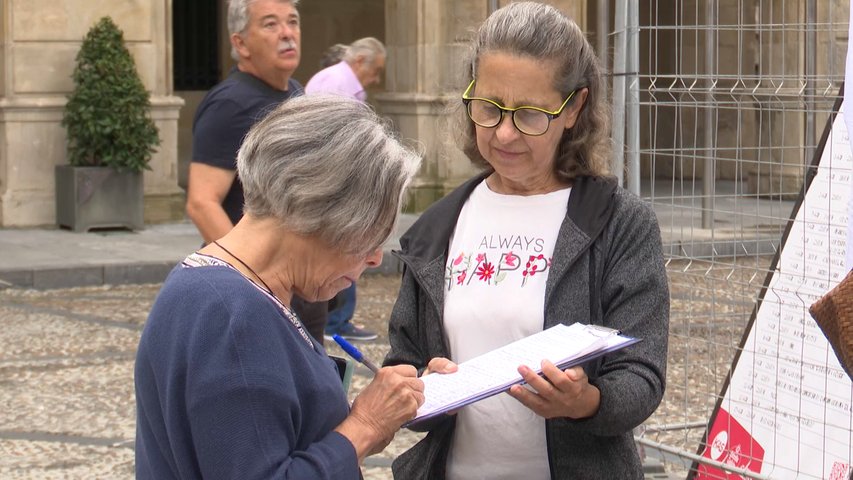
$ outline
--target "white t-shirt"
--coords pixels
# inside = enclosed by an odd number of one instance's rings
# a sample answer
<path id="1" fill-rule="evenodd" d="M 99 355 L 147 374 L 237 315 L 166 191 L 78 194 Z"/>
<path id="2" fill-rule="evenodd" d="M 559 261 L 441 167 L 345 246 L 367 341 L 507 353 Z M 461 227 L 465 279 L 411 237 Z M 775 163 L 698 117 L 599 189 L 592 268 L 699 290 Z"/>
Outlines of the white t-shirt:
<path id="1" fill-rule="evenodd" d="M 544 298 L 547 276 L 560 226 L 566 214 L 570 188 L 546 194 L 529 196 L 503 195 L 491 191 L 485 181 L 477 186 L 463 207 L 450 243 L 449 258 L 445 271 L 444 325 L 453 361 L 459 363 L 542 330 L 544 322 Z M 545 432 L 545 421 L 505 392 L 463 408 L 459 411 L 447 466 L 447 479 L 507 478 L 550 479 Z"/>

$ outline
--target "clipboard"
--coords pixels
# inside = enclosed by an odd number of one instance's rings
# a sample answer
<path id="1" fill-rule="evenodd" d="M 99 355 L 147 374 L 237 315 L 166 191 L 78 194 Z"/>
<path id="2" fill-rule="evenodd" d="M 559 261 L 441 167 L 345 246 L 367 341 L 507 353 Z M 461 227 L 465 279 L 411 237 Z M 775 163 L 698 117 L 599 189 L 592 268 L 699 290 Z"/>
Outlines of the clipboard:
<path id="1" fill-rule="evenodd" d="M 350 359 L 332 355 L 328 355 L 334 362 L 341 380 L 344 391 L 348 394 L 354 370 L 354 364 Z"/>
<path id="2" fill-rule="evenodd" d="M 623 335 L 619 331 L 599 326 L 575 323 L 571 325 L 559 324 L 459 364 L 457 372 L 449 374 L 432 373 L 421 377 L 425 385 L 424 393 L 426 400 L 412 420 L 402 426 L 407 427 L 426 420 L 506 391 L 513 385 L 525 383 L 517 370 L 518 365 L 526 365 L 541 376 L 541 361 L 546 358 L 561 369 L 569 368 L 637 343 L 640 339 Z"/>

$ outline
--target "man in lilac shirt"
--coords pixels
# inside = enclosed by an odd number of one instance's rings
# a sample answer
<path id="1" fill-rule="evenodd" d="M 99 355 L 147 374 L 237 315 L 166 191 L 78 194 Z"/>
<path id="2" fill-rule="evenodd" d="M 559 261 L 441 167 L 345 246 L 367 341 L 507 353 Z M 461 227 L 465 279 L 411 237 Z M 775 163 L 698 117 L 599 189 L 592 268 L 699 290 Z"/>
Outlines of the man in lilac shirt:
<path id="1" fill-rule="evenodd" d="M 367 97 L 365 89 L 374 84 L 379 83 L 385 64 L 386 52 L 384 45 L 378 40 L 372 37 L 367 37 L 355 41 L 347 49 L 342 61 L 320 71 L 311 78 L 305 87 L 305 92 L 309 94 L 322 92 L 327 93 L 334 93 L 351 97 L 364 102 Z"/>
<path id="2" fill-rule="evenodd" d="M 343 95 L 365 102 L 367 97 L 366 88 L 379 82 L 385 65 L 386 53 L 384 45 L 378 40 L 372 37 L 367 37 L 355 41 L 346 48 L 342 61 L 321 70 L 310 79 L 305 87 L 306 94 L 321 93 L 330 93 Z M 377 338 L 377 334 L 355 325 L 351 323 L 356 303 L 356 287 L 354 282 L 350 287 L 340 292 L 335 298 L 328 314 L 328 321 L 325 328 L 325 337 L 330 338 L 336 334 L 348 340 L 367 341 Z"/>

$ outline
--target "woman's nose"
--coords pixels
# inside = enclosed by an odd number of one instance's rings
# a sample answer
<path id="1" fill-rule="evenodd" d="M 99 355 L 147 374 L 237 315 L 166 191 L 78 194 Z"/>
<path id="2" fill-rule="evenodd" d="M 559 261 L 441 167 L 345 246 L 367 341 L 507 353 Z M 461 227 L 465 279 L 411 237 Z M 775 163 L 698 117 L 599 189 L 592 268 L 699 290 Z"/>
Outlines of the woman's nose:
<path id="1" fill-rule="evenodd" d="M 504 113 L 499 124 L 495 127 L 496 131 L 495 133 L 501 142 L 506 143 L 516 138 L 520 133 L 514 124 L 511 112 L 504 112 Z"/>
<path id="2" fill-rule="evenodd" d="M 378 267 L 381 263 L 383 256 L 383 252 L 381 247 L 375 250 L 367 256 L 366 260 L 366 264 L 367 264 L 369 268 L 374 268 Z"/>

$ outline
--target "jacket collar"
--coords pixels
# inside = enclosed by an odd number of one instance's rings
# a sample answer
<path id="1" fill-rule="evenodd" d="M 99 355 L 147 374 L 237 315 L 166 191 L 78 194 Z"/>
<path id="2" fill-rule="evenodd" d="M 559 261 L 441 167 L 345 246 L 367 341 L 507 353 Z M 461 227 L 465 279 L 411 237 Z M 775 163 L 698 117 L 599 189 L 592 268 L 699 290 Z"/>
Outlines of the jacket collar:
<path id="1" fill-rule="evenodd" d="M 467 181 L 425 211 L 400 239 L 401 251 L 395 253 L 407 266 L 438 308 L 443 304 L 444 269 L 449 241 L 465 202 L 477 185 L 485 179 L 489 172 L 485 172 Z M 581 254 L 589 248 L 607 224 L 614 208 L 617 185 L 615 178 L 586 176 L 576 178 L 568 201 L 566 217 L 561 225 L 546 286 L 545 299 L 547 305 L 558 282 Z"/>
<path id="2" fill-rule="evenodd" d="M 423 262 L 428 262 L 446 254 L 448 247 L 448 242 L 455 228 L 458 218 L 467 199 L 478 184 L 482 182 L 491 172 L 485 172 L 468 180 L 427 209 L 400 239 L 401 251 L 401 256 L 410 261 L 412 266 L 418 268 Z"/>
<path id="3" fill-rule="evenodd" d="M 423 290 L 437 312 L 440 325 L 444 294 L 445 268 L 449 240 L 465 202 L 477 185 L 487 177 L 488 172 L 470 179 L 426 210 L 400 239 L 401 251 L 394 252 L 405 264 Z M 580 177 L 575 180 L 568 202 L 567 215 L 561 225 L 546 286 L 545 296 L 546 308 L 558 282 L 581 254 L 589 248 L 607 224 L 615 206 L 617 187 L 616 179 L 601 177 Z M 450 354 L 445 344 L 445 356 Z"/>
<path id="4" fill-rule="evenodd" d="M 618 185 L 615 178 L 586 176 L 576 179 L 567 205 L 567 215 L 560 228 L 553 254 L 551 267 L 546 285 L 545 298 L 546 309 L 557 285 L 575 261 L 585 252 L 592 247 L 593 243 L 601 234 L 608 222 L 615 207 L 615 197 Z M 551 323 L 556 320 L 551 318 Z"/>
<path id="5" fill-rule="evenodd" d="M 619 185 L 614 177 L 581 176 L 575 180 L 568 203 L 567 217 L 586 235 L 591 238 L 596 238 L 607 224 L 614 208 L 614 198 Z"/>

